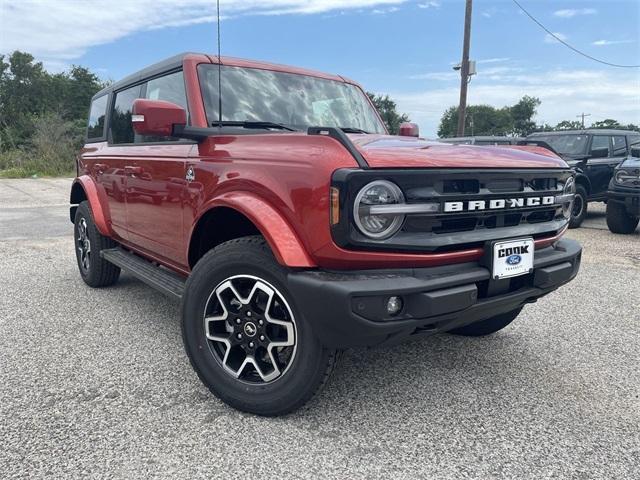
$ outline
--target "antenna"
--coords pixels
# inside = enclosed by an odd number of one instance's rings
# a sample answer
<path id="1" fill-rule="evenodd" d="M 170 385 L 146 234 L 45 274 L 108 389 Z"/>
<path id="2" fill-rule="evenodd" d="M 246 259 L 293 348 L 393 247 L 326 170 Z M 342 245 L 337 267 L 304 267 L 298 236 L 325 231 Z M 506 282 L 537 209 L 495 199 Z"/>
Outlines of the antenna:
<path id="1" fill-rule="evenodd" d="M 219 124 L 219 128 L 222 128 L 222 100 L 221 77 L 221 46 L 220 23 L 220 0 L 217 0 L 217 39 L 218 61 L 218 90 Z"/>

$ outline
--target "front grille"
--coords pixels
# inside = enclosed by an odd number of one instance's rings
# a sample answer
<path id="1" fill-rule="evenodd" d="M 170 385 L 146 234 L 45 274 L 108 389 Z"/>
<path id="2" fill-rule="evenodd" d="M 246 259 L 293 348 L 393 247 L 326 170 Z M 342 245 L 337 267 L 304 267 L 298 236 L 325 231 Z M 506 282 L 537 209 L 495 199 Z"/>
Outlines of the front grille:
<path id="1" fill-rule="evenodd" d="M 566 226 L 561 204 L 542 204 L 542 199 L 550 199 L 562 194 L 565 181 L 571 174 L 571 170 L 538 170 L 534 169 L 512 170 L 493 169 L 475 170 L 450 169 L 446 170 L 401 170 L 337 171 L 333 184 L 346 193 L 341 200 L 343 211 L 341 224 L 332 228 L 334 239 L 339 245 L 350 248 L 407 251 L 441 252 L 484 245 L 486 241 L 503 238 L 530 236 L 536 238 L 553 235 Z M 381 179 L 392 180 L 402 189 L 407 204 L 440 204 L 439 212 L 432 213 L 413 213 L 407 215 L 400 231 L 390 238 L 383 240 L 372 240 L 361 233 L 354 224 L 352 208 L 355 196 L 363 186 L 372 181 Z M 526 205 L 530 198 L 538 199 L 539 204 Z M 452 210 L 445 213 L 445 203 L 449 203 Z M 503 200 L 508 207 L 501 208 Z"/>

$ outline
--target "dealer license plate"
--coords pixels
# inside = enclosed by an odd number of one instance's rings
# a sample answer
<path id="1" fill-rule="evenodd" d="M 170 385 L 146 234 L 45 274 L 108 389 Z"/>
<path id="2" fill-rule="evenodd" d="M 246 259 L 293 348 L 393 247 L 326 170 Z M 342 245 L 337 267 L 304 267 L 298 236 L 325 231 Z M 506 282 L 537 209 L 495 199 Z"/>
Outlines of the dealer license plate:
<path id="1" fill-rule="evenodd" d="M 503 241 L 499 241 L 493 244 L 493 260 L 492 279 L 500 279 L 513 277 L 529 273 L 533 270 L 534 250 L 534 242 L 532 238 L 524 238 L 522 239 Z"/>

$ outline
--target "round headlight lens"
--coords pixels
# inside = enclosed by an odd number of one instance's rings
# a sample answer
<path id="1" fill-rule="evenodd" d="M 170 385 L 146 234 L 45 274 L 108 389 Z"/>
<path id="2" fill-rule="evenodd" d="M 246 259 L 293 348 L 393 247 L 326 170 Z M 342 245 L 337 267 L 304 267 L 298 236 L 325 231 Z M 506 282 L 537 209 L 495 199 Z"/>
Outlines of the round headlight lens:
<path id="1" fill-rule="evenodd" d="M 640 169 L 630 170 L 620 169 L 615 172 L 614 179 L 615 183 L 626 186 L 635 187 L 640 186 Z"/>
<path id="2" fill-rule="evenodd" d="M 376 239 L 384 239 L 389 237 L 396 233 L 400 228 L 404 220 L 405 216 L 400 214 L 371 214 L 370 210 L 372 206 L 381 205 L 390 205 L 404 203 L 404 197 L 400 188 L 394 183 L 384 180 L 379 180 L 370 183 L 363 187 L 357 195 L 354 204 L 354 220 L 359 230 L 368 237 Z"/>
<path id="3" fill-rule="evenodd" d="M 568 195 L 572 194 L 575 195 L 576 189 L 575 181 L 574 177 L 569 177 L 566 181 L 564 186 L 563 193 L 564 195 Z M 571 217 L 571 213 L 573 208 L 573 200 L 562 204 L 562 212 L 564 217 L 568 219 Z"/>
<path id="4" fill-rule="evenodd" d="M 615 172 L 615 182 L 619 184 L 623 184 L 626 183 L 630 176 L 630 173 L 625 170 L 621 169 Z"/>

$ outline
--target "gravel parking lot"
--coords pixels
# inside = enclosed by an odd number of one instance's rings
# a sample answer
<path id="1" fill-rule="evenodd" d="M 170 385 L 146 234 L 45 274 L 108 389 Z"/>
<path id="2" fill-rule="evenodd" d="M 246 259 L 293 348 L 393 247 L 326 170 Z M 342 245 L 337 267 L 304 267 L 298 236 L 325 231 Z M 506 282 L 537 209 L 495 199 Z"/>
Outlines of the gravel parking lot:
<path id="1" fill-rule="evenodd" d="M 200 478 L 385 478 L 638 478 L 640 466 L 640 229 L 628 236 L 611 234 L 606 228 L 603 206 L 594 205 L 584 228 L 568 233 L 584 244 L 583 268 L 575 281 L 526 309 L 515 323 L 490 338 L 471 339 L 444 335 L 390 349 L 350 350 L 324 391 L 301 411 L 284 418 L 266 419 L 235 412 L 210 395 L 194 374 L 182 349 L 178 305 L 126 274 L 113 288 L 93 290 L 85 286 L 77 273 L 66 204 L 71 181 L 63 180 L 0 180 L 0 478 Z"/>

